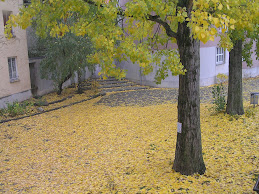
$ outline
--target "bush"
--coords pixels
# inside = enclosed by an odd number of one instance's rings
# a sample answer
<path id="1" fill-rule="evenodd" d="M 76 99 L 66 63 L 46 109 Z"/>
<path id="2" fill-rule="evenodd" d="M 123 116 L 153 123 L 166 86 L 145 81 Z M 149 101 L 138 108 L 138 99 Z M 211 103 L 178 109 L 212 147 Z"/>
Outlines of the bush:
<path id="1" fill-rule="evenodd" d="M 35 106 L 48 106 L 48 102 L 45 100 L 41 98 L 39 98 L 32 104 Z"/>
<path id="2" fill-rule="evenodd" d="M 225 111 L 226 106 L 226 102 L 225 97 L 226 96 L 223 85 L 222 83 L 227 81 L 228 77 L 227 75 L 223 74 L 218 74 L 216 78 L 216 80 L 218 84 L 214 85 L 212 89 L 213 101 L 214 107 L 211 108 L 217 112 L 221 112 Z"/>
<path id="3" fill-rule="evenodd" d="M 7 109 L 6 107 L 5 111 L 9 116 L 14 117 L 18 115 L 21 115 L 26 113 L 27 111 L 28 106 L 31 106 L 31 103 L 27 102 L 20 103 L 16 101 L 13 104 L 9 103 L 7 103 Z"/>
<path id="4" fill-rule="evenodd" d="M 213 100 L 214 108 L 216 112 L 221 112 L 225 110 L 226 104 L 224 88 L 221 82 L 220 84 L 213 86 L 212 91 L 213 96 Z"/>
<path id="5" fill-rule="evenodd" d="M 0 116 L 4 116 L 5 114 L 5 109 L 0 109 Z"/>
<path id="6" fill-rule="evenodd" d="M 224 74 L 219 73 L 218 75 L 217 73 L 216 79 L 217 83 L 223 83 L 227 81 L 228 80 L 228 76 Z"/>

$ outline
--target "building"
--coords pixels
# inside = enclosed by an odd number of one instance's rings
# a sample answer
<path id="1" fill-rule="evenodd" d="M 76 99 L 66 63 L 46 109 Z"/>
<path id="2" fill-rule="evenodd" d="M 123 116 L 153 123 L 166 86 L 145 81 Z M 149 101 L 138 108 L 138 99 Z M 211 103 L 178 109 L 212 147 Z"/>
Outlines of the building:
<path id="1" fill-rule="evenodd" d="M 229 69 L 229 52 L 218 46 L 220 39 L 219 37 L 215 37 L 215 41 L 208 41 L 205 45 L 201 41 L 200 48 L 200 86 L 208 86 L 216 83 L 216 76 L 219 74 L 224 74 L 228 75 Z M 169 72 L 168 74 L 169 76 L 158 85 L 155 82 L 155 77 L 156 73 L 159 68 L 158 66 L 155 66 L 153 72 L 147 75 L 142 75 L 140 67 L 138 64 L 134 64 L 129 60 L 115 64 L 119 67 L 128 71 L 126 77 L 131 80 L 141 84 L 159 87 L 174 88 L 179 88 L 179 76 L 172 76 Z M 244 61 L 243 64 L 243 77 L 247 78 L 250 77 L 255 77 L 259 75 L 259 62 L 256 58 L 255 52 L 253 52 L 252 57 L 253 63 L 253 67 L 248 67 Z M 120 6 L 124 9 L 124 6 L 129 0 L 120 0 Z M 172 45 L 171 44 L 171 48 L 177 48 L 176 44 Z M 255 42 L 253 46 L 253 51 L 256 49 Z M 124 22 L 124 27 L 126 24 Z"/>
<path id="2" fill-rule="evenodd" d="M 229 52 L 218 46 L 219 41 L 219 37 L 217 37 L 214 42 L 210 41 L 205 44 L 201 43 L 200 50 L 200 86 L 208 86 L 216 83 L 216 76 L 219 74 L 224 74 L 228 75 L 229 69 Z M 146 85 L 158 87 L 171 88 L 179 88 L 179 76 L 172 76 L 169 72 L 169 76 L 158 85 L 155 82 L 155 78 L 156 72 L 159 67 L 155 66 L 153 72 L 147 75 L 142 75 L 139 64 L 133 64 L 130 60 L 124 61 L 116 65 L 128 71 L 126 77 L 131 80 L 141 84 Z M 252 56 L 253 63 L 253 67 L 248 67 L 244 61 L 243 64 L 243 78 L 255 77 L 259 75 L 259 62 L 256 58 L 255 52 L 253 52 Z M 253 50 L 255 50 L 255 42 L 254 44 Z M 176 45 L 171 46 L 176 48 Z"/>
<path id="3" fill-rule="evenodd" d="M 13 38 L 7 39 L 4 34 L 4 29 L 7 21 L 8 21 L 10 14 L 17 14 L 19 10 L 19 6 L 22 6 L 24 0 L 5 0 L 4 2 L 0 0 L 0 79 L 1 77 L 0 86 L 0 108 L 6 107 L 6 103 L 11 103 L 15 101 L 22 101 L 27 99 L 32 96 L 31 91 L 31 87 L 29 66 L 28 51 L 27 46 L 26 31 L 21 29 L 17 27 L 12 30 Z"/>

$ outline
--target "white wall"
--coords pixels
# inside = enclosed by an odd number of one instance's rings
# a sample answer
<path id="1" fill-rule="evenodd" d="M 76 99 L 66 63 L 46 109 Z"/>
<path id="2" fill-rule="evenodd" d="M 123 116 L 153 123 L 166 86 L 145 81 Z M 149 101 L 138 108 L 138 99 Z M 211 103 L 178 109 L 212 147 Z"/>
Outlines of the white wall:
<path id="1" fill-rule="evenodd" d="M 27 99 L 31 96 L 30 89 L 31 89 L 30 78 L 29 66 L 27 44 L 26 35 L 26 31 L 21 29 L 18 27 L 13 28 L 14 33 L 14 37 L 10 39 L 7 39 L 4 34 L 4 30 L 3 11 L 12 11 L 13 14 L 17 14 L 19 11 L 19 6 L 23 4 L 23 0 L 5 0 L 4 2 L 0 0 L 0 79 L 1 77 L 0 86 L 0 107 L 3 107 L 8 102 L 12 103 L 14 101 L 21 101 Z M 17 78 L 14 83 L 10 81 L 8 65 L 8 57 L 15 57 L 17 64 L 18 80 Z"/>
<path id="2" fill-rule="evenodd" d="M 37 88 L 35 95 L 41 96 L 49 93 L 54 91 L 55 89 L 54 85 L 52 80 L 42 79 L 40 75 L 40 63 L 43 58 L 31 58 L 29 62 L 34 64 L 35 81 L 34 79 L 33 84 L 35 84 Z M 63 88 L 65 88 L 74 83 L 77 83 L 78 81 L 78 77 L 76 72 L 74 76 L 74 77 L 68 80 L 63 84 Z M 85 73 L 83 76 L 83 80 L 87 79 L 92 75 L 86 66 Z"/>
<path id="3" fill-rule="evenodd" d="M 206 86 L 214 84 L 216 80 L 216 75 L 219 73 L 228 74 L 229 52 L 225 50 L 225 60 L 224 64 L 216 65 L 216 46 L 212 46 L 214 47 L 204 47 L 200 48 L 200 60 L 201 64 L 200 69 L 200 86 Z M 170 73 L 169 72 L 169 76 L 158 85 L 155 84 L 155 80 L 154 78 L 158 67 L 154 67 L 154 71 L 148 75 L 145 76 L 140 74 L 140 69 L 138 64 L 132 64 L 129 59 L 128 61 L 124 61 L 118 64 L 116 64 L 117 66 L 122 68 L 128 70 L 127 73 L 126 78 L 141 84 L 146 85 L 159 87 L 172 88 L 178 88 L 179 82 L 179 76 L 174 76 Z"/>
<path id="4" fill-rule="evenodd" d="M 204 47 L 200 49 L 200 58 L 201 62 L 200 77 L 200 86 L 206 86 L 210 85 L 215 84 L 216 80 L 216 77 L 219 73 L 228 75 L 229 54 L 229 53 L 226 49 L 225 54 L 225 58 L 224 63 L 216 65 L 216 47 Z"/>
<path id="5" fill-rule="evenodd" d="M 253 67 L 248 67 L 244 69 L 243 68 L 242 76 L 243 74 L 243 78 L 249 78 L 259 76 L 259 66 L 251 66 Z"/>
<path id="6" fill-rule="evenodd" d="M 215 53 L 216 48 L 214 47 L 209 47 L 205 48 L 201 48 L 200 51 L 200 63 L 201 61 L 200 68 L 200 85 L 202 86 L 211 85 L 216 82 L 215 81 L 216 68 L 215 67 L 216 60 Z"/>

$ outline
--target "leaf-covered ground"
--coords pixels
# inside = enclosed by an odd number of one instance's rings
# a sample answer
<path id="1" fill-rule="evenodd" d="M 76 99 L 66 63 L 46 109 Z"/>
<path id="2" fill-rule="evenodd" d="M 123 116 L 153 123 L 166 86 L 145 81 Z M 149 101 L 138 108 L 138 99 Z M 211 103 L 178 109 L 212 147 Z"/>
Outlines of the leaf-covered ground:
<path id="1" fill-rule="evenodd" d="M 32 117 L 0 124 L 0 192 L 7 193 L 187 193 L 253 193 L 252 189 L 259 174 L 259 159 L 258 155 L 259 135 L 259 107 L 252 108 L 246 101 L 246 115 L 240 116 L 230 116 L 222 114 L 212 114 L 208 109 L 212 104 L 201 104 L 201 121 L 202 139 L 204 158 L 207 169 L 205 175 L 184 176 L 172 171 L 174 157 L 176 138 L 177 108 L 175 103 L 160 103 L 147 105 L 117 106 L 112 107 L 96 103 L 102 99 L 98 98 L 72 106 Z"/>

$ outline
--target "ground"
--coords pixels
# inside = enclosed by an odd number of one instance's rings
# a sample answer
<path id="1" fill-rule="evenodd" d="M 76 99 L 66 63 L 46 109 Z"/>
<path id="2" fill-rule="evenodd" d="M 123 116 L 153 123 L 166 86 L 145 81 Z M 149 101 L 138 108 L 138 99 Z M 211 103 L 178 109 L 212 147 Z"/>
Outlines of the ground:
<path id="1" fill-rule="evenodd" d="M 207 169 L 204 175 L 185 176 L 172 171 L 176 140 L 177 110 L 176 99 L 176 90 L 168 89 L 155 89 L 136 91 L 113 93 L 64 108 L 15 121 L 11 121 L 0 124 L 0 192 L 7 193 L 188 193 L 251 193 L 259 174 L 258 142 L 259 138 L 259 108 L 249 105 L 248 97 L 250 92 L 258 92 L 259 88 L 258 79 L 245 80 L 244 87 L 244 94 L 246 115 L 240 116 L 230 116 L 223 113 L 216 114 L 209 109 L 213 105 L 208 103 L 210 98 L 210 87 L 202 89 L 201 119 L 202 141 L 204 158 Z M 88 97 L 88 93 L 70 98 L 69 102 L 63 101 L 60 105 L 68 104 Z M 53 94 L 46 98 L 50 102 L 58 98 Z M 57 107 L 59 103 L 51 105 Z M 71 91 L 66 94 L 71 96 Z"/>

